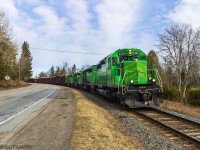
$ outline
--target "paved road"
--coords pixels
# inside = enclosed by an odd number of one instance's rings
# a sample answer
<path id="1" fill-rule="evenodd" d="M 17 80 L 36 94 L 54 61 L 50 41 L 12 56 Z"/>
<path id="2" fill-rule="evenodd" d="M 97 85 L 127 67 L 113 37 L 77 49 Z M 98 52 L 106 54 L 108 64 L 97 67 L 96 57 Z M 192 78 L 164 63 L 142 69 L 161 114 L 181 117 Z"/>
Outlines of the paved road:
<path id="1" fill-rule="evenodd" d="M 61 89 L 57 86 L 53 85 L 41 84 L 31 84 L 30 86 L 21 88 L 3 91 L 0 91 L 0 132 L 7 131 L 12 129 L 18 124 L 31 114 L 33 112 L 38 110 L 57 96 L 60 90 Z"/>

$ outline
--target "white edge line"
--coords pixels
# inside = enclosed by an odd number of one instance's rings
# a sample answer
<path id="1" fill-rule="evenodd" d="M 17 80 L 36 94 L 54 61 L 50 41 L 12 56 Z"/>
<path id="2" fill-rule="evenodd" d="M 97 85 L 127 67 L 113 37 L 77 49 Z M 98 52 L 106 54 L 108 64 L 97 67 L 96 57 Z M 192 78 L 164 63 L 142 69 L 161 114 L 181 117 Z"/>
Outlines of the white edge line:
<path id="1" fill-rule="evenodd" d="M 31 107 L 35 105 L 49 96 L 57 89 L 53 89 L 55 90 L 53 91 L 49 94 L 43 98 L 39 100 L 33 104 L 26 108 L 16 114 L 1 122 L 0 121 L 0 126 L 10 120 L 17 116 Z"/>

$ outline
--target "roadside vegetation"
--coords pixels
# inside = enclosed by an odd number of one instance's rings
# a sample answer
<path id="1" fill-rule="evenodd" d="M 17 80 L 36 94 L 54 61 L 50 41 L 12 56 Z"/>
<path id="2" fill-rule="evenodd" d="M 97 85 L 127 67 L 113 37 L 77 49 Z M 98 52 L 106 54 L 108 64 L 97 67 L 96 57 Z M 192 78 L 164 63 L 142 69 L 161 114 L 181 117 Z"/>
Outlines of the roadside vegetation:
<path id="1" fill-rule="evenodd" d="M 174 101 L 164 100 L 164 101 L 161 105 L 161 107 L 171 110 L 184 114 L 190 116 L 200 119 L 200 107 L 198 106 L 193 106 L 188 104 L 184 104 L 179 102 Z"/>
<path id="2" fill-rule="evenodd" d="M 32 75 L 32 57 L 30 51 L 28 42 L 24 41 L 21 47 L 18 43 L 16 39 L 15 40 L 14 32 L 5 13 L 1 9 L 0 11 L 0 88 L 8 87 L 13 86 L 13 87 L 18 86 L 20 86 L 22 82 L 21 80 L 27 81 Z M 11 81 L 7 82 L 6 83 L 5 78 L 7 75 L 7 80 Z"/>
<path id="3" fill-rule="evenodd" d="M 157 46 L 159 50 L 157 54 L 153 51 L 150 51 L 148 55 L 149 63 L 153 63 L 158 70 L 161 76 L 163 83 L 163 92 L 164 104 L 161 106 L 179 112 L 183 113 L 197 117 L 200 117 L 199 114 L 200 110 L 198 106 L 200 106 L 200 46 L 200 29 L 194 29 L 188 24 L 181 24 L 179 25 L 173 25 L 167 28 L 164 33 L 158 35 L 158 44 Z"/>
<path id="4" fill-rule="evenodd" d="M 7 81 L 5 80 L 1 80 L 0 83 L 0 92 L 2 90 L 14 88 L 25 86 L 29 85 L 27 84 L 28 83 L 22 80 L 18 81 L 19 80 L 11 80 Z"/>

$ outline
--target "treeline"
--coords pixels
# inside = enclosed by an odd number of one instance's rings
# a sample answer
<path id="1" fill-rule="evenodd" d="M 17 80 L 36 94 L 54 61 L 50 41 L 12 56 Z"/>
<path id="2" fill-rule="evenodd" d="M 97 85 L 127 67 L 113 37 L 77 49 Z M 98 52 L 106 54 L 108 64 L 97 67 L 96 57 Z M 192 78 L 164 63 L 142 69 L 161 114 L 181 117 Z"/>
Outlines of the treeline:
<path id="1" fill-rule="evenodd" d="M 173 25 L 166 29 L 164 33 L 158 35 L 158 44 L 157 46 L 159 50 L 156 55 L 155 51 L 150 51 L 148 55 L 149 62 L 153 62 L 155 66 L 158 70 L 161 76 L 163 82 L 164 90 L 163 96 L 166 99 L 179 101 L 183 103 L 187 103 L 195 105 L 200 105 L 200 89 L 199 91 L 200 85 L 200 29 L 193 29 L 191 25 L 187 24 L 182 24 L 180 25 Z"/>
<path id="2" fill-rule="evenodd" d="M 1 11 L 0 9 L 0 80 L 2 80 L 8 75 L 12 80 L 16 80 L 16 79 L 20 80 L 22 79 L 26 80 L 30 78 L 32 75 L 32 59 L 31 54 L 29 48 L 29 44 L 26 42 L 23 43 L 21 47 L 22 52 L 20 58 L 19 56 L 17 60 L 18 51 L 20 48 L 20 47 L 17 43 L 14 38 L 14 32 L 12 28 L 9 23 L 9 21 L 6 16 L 2 9 Z"/>
<path id="3" fill-rule="evenodd" d="M 47 72 L 43 72 L 43 71 L 39 73 L 38 77 L 40 78 L 43 77 L 50 77 L 61 76 L 70 74 L 74 74 L 75 73 L 83 70 L 91 66 L 89 65 L 82 65 L 82 67 L 81 68 L 77 68 L 75 64 L 74 64 L 71 66 L 69 66 L 68 62 L 64 62 L 66 63 L 62 63 L 64 64 L 60 66 L 52 66 Z"/>

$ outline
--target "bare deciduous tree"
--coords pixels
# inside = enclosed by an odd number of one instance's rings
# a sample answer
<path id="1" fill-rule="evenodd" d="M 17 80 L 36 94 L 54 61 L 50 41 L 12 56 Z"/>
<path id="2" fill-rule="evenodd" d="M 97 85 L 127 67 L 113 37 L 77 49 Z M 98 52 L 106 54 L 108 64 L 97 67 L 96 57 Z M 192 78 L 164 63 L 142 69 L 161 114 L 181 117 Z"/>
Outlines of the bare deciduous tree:
<path id="1" fill-rule="evenodd" d="M 165 33 L 163 34 L 159 34 L 159 41 L 158 48 L 160 49 L 160 53 L 167 63 L 171 63 L 174 68 L 172 69 L 176 72 L 175 73 L 177 80 L 177 86 L 178 88 L 180 101 L 183 102 L 183 98 L 185 97 L 185 92 L 186 94 L 187 87 L 193 75 L 198 73 L 198 69 L 196 68 L 199 68 L 198 64 L 200 49 L 200 32 L 199 30 L 195 30 L 188 24 L 183 24 L 181 25 L 173 25 L 169 28 L 167 28 Z"/>
<path id="2" fill-rule="evenodd" d="M 16 78 L 17 71 L 13 68 L 16 68 L 16 61 L 17 49 L 17 45 L 14 41 L 13 43 L 13 36 L 14 36 L 12 27 L 11 27 L 7 18 L 3 10 L 0 10 L 0 71 L 1 69 L 0 75 L 0 79 L 3 79 L 6 74 L 10 75 L 12 79 Z"/>

